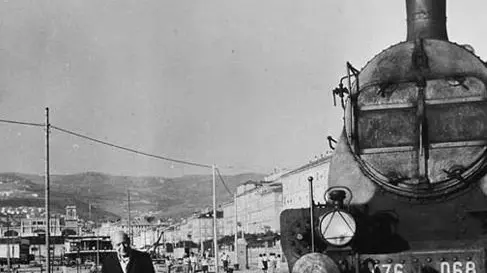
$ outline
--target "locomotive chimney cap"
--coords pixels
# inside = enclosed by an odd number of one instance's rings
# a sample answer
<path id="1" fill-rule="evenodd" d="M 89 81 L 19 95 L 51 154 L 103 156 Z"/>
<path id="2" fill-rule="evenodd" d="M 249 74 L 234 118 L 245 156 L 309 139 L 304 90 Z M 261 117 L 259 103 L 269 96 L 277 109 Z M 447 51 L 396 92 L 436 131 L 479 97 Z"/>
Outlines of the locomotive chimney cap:
<path id="1" fill-rule="evenodd" d="M 429 39 L 448 40 L 447 30 L 446 29 L 446 0 L 406 0 L 407 24 L 407 41 L 413 41 L 417 39 Z"/>

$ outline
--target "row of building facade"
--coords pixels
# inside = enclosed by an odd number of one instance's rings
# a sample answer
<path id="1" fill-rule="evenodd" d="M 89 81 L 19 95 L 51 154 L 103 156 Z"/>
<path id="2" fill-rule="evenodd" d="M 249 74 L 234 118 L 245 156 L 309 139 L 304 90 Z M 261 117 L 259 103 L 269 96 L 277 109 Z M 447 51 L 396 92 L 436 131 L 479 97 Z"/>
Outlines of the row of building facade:
<path id="1" fill-rule="evenodd" d="M 31 217 L 24 216 L 4 215 L 4 220 L 7 224 L 0 227 L 0 237 L 31 237 L 46 233 L 46 218 L 42 215 Z M 83 225 L 81 223 L 76 211 L 76 206 L 67 206 L 65 209 L 65 215 L 51 215 L 49 224 L 50 226 L 50 235 L 55 236 L 59 236 L 73 234 L 81 234 Z"/>
<path id="2" fill-rule="evenodd" d="M 328 186 L 329 156 L 323 156 L 292 170 L 282 171 L 271 174 L 262 181 L 246 181 L 238 186 L 233 200 L 224 204 L 220 204 L 217 215 L 217 238 L 239 234 L 254 234 L 271 232 L 280 234 L 280 213 L 285 209 L 309 207 L 309 177 L 313 177 L 313 195 L 315 203 L 325 203 L 324 194 Z M 148 225 L 132 232 L 134 245 L 140 247 L 150 245 L 157 241 L 167 243 L 175 243 L 185 241 L 191 241 L 198 243 L 213 239 L 213 222 L 212 211 L 204 211 L 184 219 L 179 223 L 168 226 L 160 226 L 156 227 Z M 108 234 L 110 230 L 106 229 L 100 234 Z M 128 230 L 126 224 L 122 227 Z"/>

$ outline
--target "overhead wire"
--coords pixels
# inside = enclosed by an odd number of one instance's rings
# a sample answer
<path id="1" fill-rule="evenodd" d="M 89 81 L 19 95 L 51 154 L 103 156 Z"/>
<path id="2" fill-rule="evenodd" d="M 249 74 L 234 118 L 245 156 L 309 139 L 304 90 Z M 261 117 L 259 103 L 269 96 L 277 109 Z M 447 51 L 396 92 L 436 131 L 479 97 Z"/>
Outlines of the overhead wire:
<path id="1" fill-rule="evenodd" d="M 39 123 L 24 122 L 11 120 L 0 119 L 0 122 L 3 123 L 8 123 L 12 124 L 23 125 L 32 126 L 41 127 L 45 126 L 45 124 Z"/>
<path id="2" fill-rule="evenodd" d="M 233 193 L 230 191 L 225 182 L 218 168 L 216 168 L 216 171 L 219 177 L 227 192 L 233 197 Z"/>
<path id="3" fill-rule="evenodd" d="M 181 164 L 188 165 L 205 168 L 212 168 L 212 166 L 210 165 L 192 162 L 190 161 L 176 159 L 164 156 L 157 155 L 148 153 L 134 149 L 115 144 L 92 137 L 76 132 L 69 130 L 50 124 L 49 124 L 51 129 L 53 129 L 70 135 L 85 139 L 94 142 L 114 148 L 145 156 L 168 161 Z M 26 122 L 11 120 L 0 119 L 0 123 L 6 123 L 22 125 L 30 126 L 43 127 L 45 126 L 45 124 L 39 123 Z M 232 193 L 226 184 L 218 168 L 215 169 L 218 175 L 227 192 L 231 195 L 233 195 Z"/>
<path id="4" fill-rule="evenodd" d="M 168 161 L 176 163 L 188 165 L 205 168 L 212 168 L 212 166 L 210 165 L 198 163 L 182 160 L 170 158 L 169 157 L 152 154 L 126 147 L 115 144 L 84 135 L 84 134 L 79 133 L 52 125 L 51 124 L 51 128 L 64 133 L 88 140 L 101 144 L 122 150 L 149 157 Z"/>
<path id="5" fill-rule="evenodd" d="M 76 132 L 59 127 L 49 124 L 50 128 L 57 130 L 64 133 L 68 134 L 88 140 L 115 148 L 123 150 L 145 156 L 155 158 L 172 162 L 177 163 L 199 167 L 206 168 L 212 168 L 211 165 L 182 160 L 172 158 L 148 153 L 134 149 L 115 144 L 92 137 Z M 0 123 L 5 123 L 21 125 L 39 127 L 45 127 L 46 125 L 42 123 L 38 123 L 18 121 L 14 120 L 0 119 Z M 222 166 L 225 168 L 233 169 L 233 166 Z M 220 178 L 225 186 L 224 181 L 220 175 Z"/>

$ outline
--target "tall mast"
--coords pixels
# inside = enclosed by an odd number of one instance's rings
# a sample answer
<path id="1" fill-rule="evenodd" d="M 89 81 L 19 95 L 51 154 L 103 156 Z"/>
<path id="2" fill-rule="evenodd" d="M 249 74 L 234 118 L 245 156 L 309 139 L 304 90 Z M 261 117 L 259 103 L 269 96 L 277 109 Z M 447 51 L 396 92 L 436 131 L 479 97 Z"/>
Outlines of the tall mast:
<path id="1" fill-rule="evenodd" d="M 216 170 L 216 166 L 214 164 L 212 167 L 212 181 L 213 201 L 213 238 L 214 248 L 215 268 L 215 273 L 219 273 L 218 264 L 218 244 L 217 239 L 218 241 L 217 234 L 217 219 L 216 198 L 216 173 L 215 175 Z"/>
<path id="2" fill-rule="evenodd" d="M 46 107 L 45 137 L 45 207 L 46 231 L 45 235 L 46 253 L 46 259 L 47 273 L 51 273 L 50 260 L 50 180 L 49 157 L 49 135 L 50 131 L 49 116 L 49 109 L 50 108 Z"/>

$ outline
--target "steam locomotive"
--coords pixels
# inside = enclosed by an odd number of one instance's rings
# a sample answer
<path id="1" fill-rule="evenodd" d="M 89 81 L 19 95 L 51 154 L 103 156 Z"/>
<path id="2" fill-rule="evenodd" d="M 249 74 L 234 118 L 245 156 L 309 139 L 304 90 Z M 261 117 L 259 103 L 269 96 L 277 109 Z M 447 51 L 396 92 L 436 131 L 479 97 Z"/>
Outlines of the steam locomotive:
<path id="1" fill-rule="evenodd" d="M 312 203 L 311 208 L 286 210 L 281 213 L 281 245 L 291 273 L 310 272 L 342 273 L 355 272 L 411 273 L 415 272 L 468 273 L 486 272 L 487 220 L 487 67 L 469 45 L 456 44 L 448 40 L 446 28 L 446 0 L 406 0 L 407 26 L 407 39 L 384 50 L 374 57 L 360 71 L 347 62 L 347 73 L 333 92 L 341 98 L 344 111 L 344 128 L 331 159 L 328 181 L 329 187 L 325 194 L 326 204 L 319 205 Z"/>

